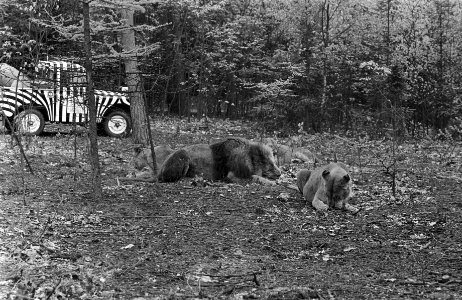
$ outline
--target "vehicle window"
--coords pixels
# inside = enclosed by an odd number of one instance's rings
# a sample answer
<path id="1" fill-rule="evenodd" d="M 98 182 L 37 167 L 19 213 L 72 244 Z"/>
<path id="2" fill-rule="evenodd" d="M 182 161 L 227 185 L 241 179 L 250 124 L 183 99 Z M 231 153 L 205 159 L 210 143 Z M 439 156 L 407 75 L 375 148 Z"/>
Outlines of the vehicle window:
<path id="1" fill-rule="evenodd" d="M 18 88 L 26 88 L 30 87 L 31 80 L 23 73 L 22 73 L 15 68 L 5 63 L 1 63 L 0 66 L 0 85 L 6 87 L 14 87 L 18 86 Z"/>
<path id="2" fill-rule="evenodd" d="M 48 66 L 45 66 L 45 67 L 38 69 L 36 75 L 36 80 L 35 85 L 40 87 L 43 88 L 51 88 L 55 85 L 57 80 L 56 77 L 56 71 Z"/>
<path id="3" fill-rule="evenodd" d="M 67 70 L 62 72 L 61 74 L 61 78 L 60 83 L 64 86 L 75 86 L 73 87 L 83 86 L 84 83 L 86 78 L 84 73 L 74 69 L 75 70 L 71 69 L 72 70 Z"/>

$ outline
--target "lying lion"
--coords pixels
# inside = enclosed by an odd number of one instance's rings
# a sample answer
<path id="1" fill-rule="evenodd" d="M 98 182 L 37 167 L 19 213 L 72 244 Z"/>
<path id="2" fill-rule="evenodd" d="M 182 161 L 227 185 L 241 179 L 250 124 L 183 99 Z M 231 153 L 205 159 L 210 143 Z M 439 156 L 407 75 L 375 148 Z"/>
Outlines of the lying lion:
<path id="1" fill-rule="evenodd" d="M 331 163 L 329 164 L 318 168 L 313 171 L 305 169 L 300 170 L 297 174 L 297 185 L 299 190 L 303 195 L 306 201 L 310 203 L 316 210 L 323 211 L 330 209 L 340 209 L 348 211 L 355 214 L 360 210 L 347 202 L 353 196 L 352 187 L 352 181 L 345 165 L 341 163 Z"/>
<path id="2" fill-rule="evenodd" d="M 286 165 L 291 163 L 293 159 L 298 159 L 303 162 L 314 163 L 321 163 L 321 161 L 318 157 L 308 150 L 300 147 L 292 148 L 288 146 L 281 144 L 277 143 L 274 139 L 270 138 L 263 138 L 262 142 L 272 148 L 274 155 L 279 166 Z"/>
<path id="3" fill-rule="evenodd" d="M 153 170 L 153 163 L 151 149 L 135 148 L 134 151 L 134 156 L 131 163 L 136 169 L 140 171 L 146 167 Z M 154 149 L 155 153 L 157 170 L 159 170 L 167 157 L 175 151 L 166 145 L 155 146 Z"/>
<path id="4" fill-rule="evenodd" d="M 163 161 L 155 147 L 156 157 L 156 162 L 159 172 L 158 179 L 162 182 L 172 182 L 177 181 L 185 177 L 201 176 L 205 179 L 210 180 L 222 180 L 232 182 L 236 182 L 242 179 L 250 179 L 256 182 L 267 184 L 275 184 L 270 179 L 277 179 L 282 173 L 276 165 L 271 149 L 267 146 L 259 143 L 251 142 L 245 139 L 239 138 L 228 138 L 212 144 L 198 144 L 187 146 L 172 152 Z M 145 150 L 146 155 L 136 155 L 133 163 L 139 167 L 143 165 L 149 164 L 150 150 Z M 170 151 L 162 148 L 165 154 Z"/>

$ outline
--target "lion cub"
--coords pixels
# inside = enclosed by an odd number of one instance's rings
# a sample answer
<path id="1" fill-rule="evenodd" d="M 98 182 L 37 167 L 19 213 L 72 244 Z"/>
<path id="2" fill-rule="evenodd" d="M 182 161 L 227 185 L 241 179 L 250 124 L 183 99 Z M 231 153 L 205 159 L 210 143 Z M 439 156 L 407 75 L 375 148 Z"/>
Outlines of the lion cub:
<path id="1" fill-rule="evenodd" d="M 325 211 L 329 209 L 339 209 L 346 210 L 354 214 L 355 214 L 360 210 L 347 202 L 353 196 L 351 178 L 345 165 L 341 163 L 330 163 L 330 164 L 320 167 L 312 171 L 305 169 L 300 170 L 297 174 L 297 185 L 299 190 L 303 195 L 306 201 L 310 203 L 316 210 Z"/>

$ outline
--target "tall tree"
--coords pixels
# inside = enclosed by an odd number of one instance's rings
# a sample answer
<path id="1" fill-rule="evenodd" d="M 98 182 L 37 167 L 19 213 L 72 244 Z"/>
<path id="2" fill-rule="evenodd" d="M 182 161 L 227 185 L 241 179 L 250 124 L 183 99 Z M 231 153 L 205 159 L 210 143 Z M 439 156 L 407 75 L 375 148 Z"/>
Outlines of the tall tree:
<path id="1" fill-rule="evenodd" d="M 97 116 L 96 106 L 94 92 L 94 87 L 92 69 L 91 37 L 90 28 L 90 1 L 82 1 L 83 13 L 83 28 L 84 38 L 85 60 L 85 65 L 87 73 L 87 98 L 89 110 L 89 135 L 90 145 L 89 158 L 92 169 L 92 175 L 93 195 L 95 200 L 98 200 L 102 198 L 101 178 L 98 153 L 97 132 L 96 116 Z"/>
<path id="2" fill-rule="evenodd" d="M 136 48 L 134 25 L 133 17 L 134 13 L 134 9 L 131 5 L 127 7 L 121 7 L 121 13 L 122 17 L 125 21 L 126 28 L 121 31 L 121 43 L 125 53 L 124 58 L 125 62 L 126 82 L 128 86 L 128 90 L 131 104 L 130 109 L 132 122 L 133 126 L 132 137 L 134 143 L 147 145 L 149 140 L 148 138 L 147 117 L 145 103 L 142 91 L 142 78 L 141 78 L 138 66 L 138 58 Z M 139 9 L 143 11 L 141 7 Z"/>
<path id="3" fill-rule="evenodd" d="M 326 105 L 327 99 L 327 91 L 328 61 L 328 48 L 330 44 L 330 27 L 331 19 L 330 0 L 324 0 L 321 7 L 321 25 L 322 47 L 322 79 L 321 102 L 321 109 L 324 110 Z"/>

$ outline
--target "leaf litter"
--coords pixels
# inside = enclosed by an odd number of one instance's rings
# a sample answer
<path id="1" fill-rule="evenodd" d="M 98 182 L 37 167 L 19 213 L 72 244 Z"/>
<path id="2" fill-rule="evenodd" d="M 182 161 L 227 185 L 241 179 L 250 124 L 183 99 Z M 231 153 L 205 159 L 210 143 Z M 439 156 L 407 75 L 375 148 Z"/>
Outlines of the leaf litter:
<path id="1" fill-rule="evenodd" d="M 17 150 L 9 142 L 9 136 L 0 136 L 0 145 L 3 155 L 0 161 L 0 235 L 0 295 L 11 298 L 21 296 L 37 299 L 185 299 L 198 298 L 229 299 L 356 298 L 393 299 L 397 298 L 460 299 L 462 240 L 461 236 L 460 173 L 457 163 L 447 163 L 460 158 L 460 150 L 445 158 L 440 151 L 445 146 L 426 141 L 419 144 L 404 144 L 399 150 L 406 155 L 399 162 L 396 195 L 392 196 L 390 180 L 378 154 L 386 155 L 387 149 L 379 142 L 358 143 L 324 135 L 301 137 L 296 140 L 327 162 L 335 155 L 352 166 L 355 183 L 355 204 L 363 209 L 355 217 L 335 210 L 322 215 L 304 204 L 298 191 L 285 187 L 293 182 L 297 169 L 311 165 L 295 164 L 283 168 L 284 173 L 279 186 L 208 184 L 199 178 L 185 180 L 171 184 L 133 183 L 119 186 L 114 178 L 127 175 L 132 151 L 128 141 L 100 138 L 105 197 L 99 204 L 92 201 L 88 182 L 89 170 L 84 147 L 78 149 L 76 159 L 70 142 L 75 136 L 51 134 L 31 140 L 27 152 L 38 175 L 34 176 L 21 170 Z M 249 124 L 222 121 L 211 123 L 203 135 L 200 122 L 190 124 L 175 119 L 155 121 L 154 126 L 156 143 L 174 147 L 217 139 L 231 135 L 246 136 L 253 131 Z M 83 138 L 78 136 L 80 146 L 85 144 Z"/>

